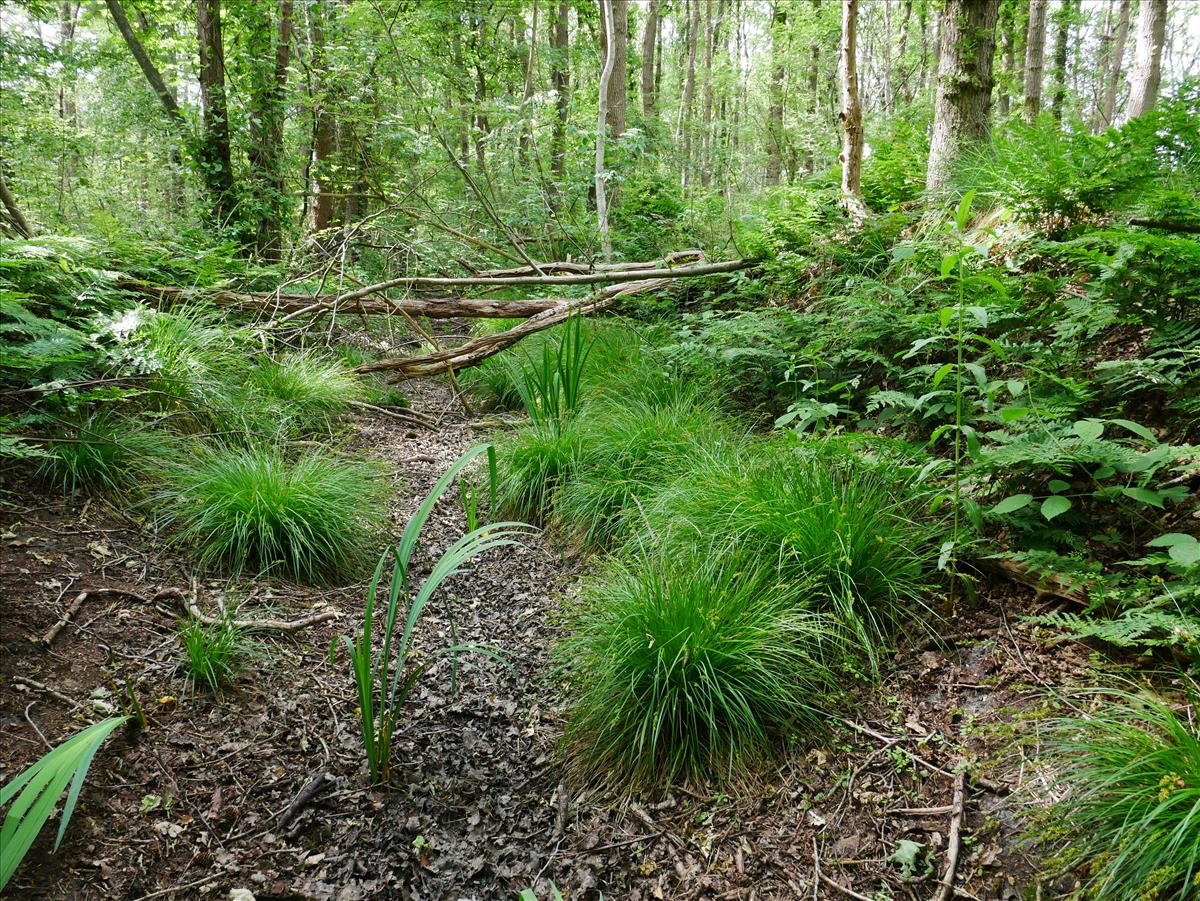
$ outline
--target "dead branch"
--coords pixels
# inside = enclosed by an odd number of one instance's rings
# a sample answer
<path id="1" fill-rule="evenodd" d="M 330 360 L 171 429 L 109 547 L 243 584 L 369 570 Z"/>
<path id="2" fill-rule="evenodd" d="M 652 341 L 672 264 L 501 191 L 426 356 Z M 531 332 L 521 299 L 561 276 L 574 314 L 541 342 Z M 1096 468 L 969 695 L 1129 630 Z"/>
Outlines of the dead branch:
<path id="1" fill-rule="evenodd" d="M 550 262 L 539 262 L 538 265 L 542 272 L 548 275 L 557 274 L 583 274 L 597 272 L 622 272 L 648 270 L 659 268 L 668 268 L 688 263 L 704 263 L 704 253 L 698 249 L 673 252 L 660 260 L 642 262 L 596 263 L 583 263 L 570 261 Z M 505 269 L 485 270 L 474 273 L 477 277 L 500 278 L 519 276 L 535 275 L 534 270 L 527 265 Z"/>
<path id="2" fill-rule="evenodd" d="M 60 618 L 45 634 L 40 641 L 43 646 L 48 647 L 52 644 L 62 630 L 78 612 L 86 601 L 91 592 L 83 591 L 77 595 L 69 608 Z"/>
<path id="3" fill-rule="evenodd" d="M 334 782 L 334 776 L 328 772 L 321 772 L 303 787 L 288 806 L 279 814 L 276 828 L 281 830 L 285 828 L 314 800 L 317 795 Z"/>
<path id="4" fill-rule="evenodd" d="M 840 884 L 822 872 L 820 865 L 820 860 L 816 837 L 812 837 L 814 871 L 818 881 L 827 885 L 840 893 L 857 901 L 871 901 L 870 898 Z"/>
<path id="5" fill-rule="evenodd" d="M 939 889 L 933 901 L 947 901 L 954 890 L 954 880 L 960 848 L 960 837 L 964 806 L 965 777 L 961 766 L 955 777 L 952 805 L 952 815 L 948 840 L 948 854 L 946 871 L 940 882 Z"/>
<path id="6" fill-rule="evenodd" d="M 1200 234 L 1200 223 L 1162 220 L 1138 218 L 1129 219 L 1129 225 L 1151 228 L 1179 233 Z"/>
<path id="7" fill-rule="evenodd" d="M 172 600 L 187 614 L 207 625 L 213 625 L 225 623 L 235 628 L 250 631 L 275 631 L 291 633 L 338 618 L 339 614 L 335 611 L 324 611 L 295 620 L 287 621 L 264 619 L 235 620 L 209 616 L 201 612 L 193 599 L 189 599 L 187 595 L 181 588 L 166 588 L 158 590 L 151 601 Z M 142 599 L 137 595 L 131 592 L 123 592 L 133 597 Z"/>
<path id="8" fill-rule="evenodd" d="M 1060 598 L 1084 606 L 1088 605 L 1088 597 L 1085 589 L 1068 581 L 1066 577 L 1058 574 L 1038 575 L 1027 565 L 1011 558 L 999 557 L 980 558 L 976 563 L 982 568 L 1021 584 L 1032 588 L 1040 595 Z"/>
<path id="9" fill-rule="evenodd" d="M 415 377 L 439 374 L 452 368 L 458 370 L 476 365 L 532 334 L 546 329 L 565 321 L 572 315 L 592 315 L 610 306 L 620 298 L 658 289 L 668 285 L 669 279 L 659 279 L 611 286 L 589 298 L 573 302 L 567 301 L 504 332 L 472 339 L 455 348 L 419 356 L 377 361 L 356 367 L 358 373 L 385 371 L 396 372 L 388 381 L 396 382 Z"/>

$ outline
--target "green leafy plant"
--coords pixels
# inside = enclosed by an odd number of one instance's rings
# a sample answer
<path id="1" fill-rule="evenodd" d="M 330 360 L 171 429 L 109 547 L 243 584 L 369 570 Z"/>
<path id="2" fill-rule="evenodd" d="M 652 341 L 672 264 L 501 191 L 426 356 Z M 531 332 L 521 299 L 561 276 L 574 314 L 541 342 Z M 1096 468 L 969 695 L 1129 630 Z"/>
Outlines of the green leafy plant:
<path id="1" fill-rule="evenodd" d="M 228 686 L 248 658 L 257 653 L 259 645 L 250 638 L 245 629 L 235 624 L 229 615 L 211 622 L 190 618 L 180 627 L 179 636 L 185 655 L 177 668 L 184 672 L 187 689 L 193 691 L 200 687 L 215 693 Z"/>
<path id="2" fill-rule="evenodd" d="M 390 773 L 394 730 L 405 702 L 418 681 L 440 657 L 449 656 L 452 660 L 464 652 L 480 653 L 504 662 L 494 651 L 478 646 L 453 643 L 420 662 L 414 659 L 415 630 L 438 589 L 469 561 L 494 548 L 514 545 L 532 532 L 532 527 L 517 522 L 501 522 L 468 531 L 442 554 L 420 585 L 410 583 L 410 564 L 423 527 L 434 506 L 460 472 L 481 455 L 494 453 L 490 445 L 479 445 L 465 452 L 439 479 L 406 526 L 398 545 L 382 554 L 369 585 L 361 628 L 355 637 L 341 636 L 342 644 L 347 648 L 358 694 L 361 735 L 372 782 L 387 783 Z M 385 591 L 380 649 L 374 645 L 380 587 Z M 387 584 L 382 581 L 390 559 L 392 563 Z M 330 650 L 331 660 L 336 650 L 336 641 Z"/>
<path id="3" fill-rule="evenodd" d="M 328 582 L 355 576 L 365 565 L 387 515 L 382 500 L 382 474 L 377 467 L 320 450 L 307 451 L 291 459 L 274 446 L 254 446 L 242 448 L 204 447 L 191 459 L 174 462 L 161 468 L 163 487 L 153 500 L 165 525 L 175 530 L 175 540 L 193 547 L 202 567 L 221 567 L 235 574 L 243 572 L 276 573 L 306 582 Z"/>
<path id="4" fill-rule="evenodd" d="M 1044 760 L 1059 781 L 1066 796 L 1048 810 L 1034 836 L 1049 844 L 1066 843 L 1059 860 L 1063 869 L 1081 868 L 1088 897 L 1123 898 L 1190 897 L 1200 886 L 1200 736 L 1195 728 L 1195 694 L 1191 693 L 1182 709 L 1149 694 L 1115 690 L 1097 693 L 1092 710 L 1085 715 L 1064 718 L 1048 723 Z"/>
<path id="5" fill-rule="evenodd" d="M 286 414 L 302 425 L 304 432 L 328 430 L 335 418 L 354 402 L 362 400 L 364 392 L 361 383 L 349 369 L 339 361 L 328 359 L 307 352 L 287 355 L 278 360 L 267 360 L 255 367 L 250 374 L 250 384 L 269 399 L 278 403 Z"/>
<path id="6" fill-rule="evenodd" d="M 58 850 L 72 816 L 91 763 L 100 746 L 113 730 L 126 721 L 127 717 L 117 716 L 93 724 L 56 747 L 23 772 L 0 787 L 0 809 L 11 804 L 0 827 L 0 891 L 6 886 L 42 829 L 49 820 L 60 797 L 70 784 L 53 850 Z"/>
<path id="7" fill-rule="evenodd" d="M 578 609 L 570 616 L 572 630 L 557 649 L 575 691 L 564 741 L 578 776 L 623 785 L 665 786 L 691 777 L 729 777 L 770 748 L 773 741 L 794 729 L 819 731 L 821 700 L 832 679 L 822 660 L 822 645 L 832 637 L 823 618 L 800 609 L 759 562 L 739 556 L 693 553 L 615 561 L 587 586 Z"/>
<path id="8" fill-rule="evenodd" d="M 512 371 L 512 382 L 524 408 L 534 425 L 540 428 L 557 429 L 576 412 L 581 402 L 584 371 L 594 342 L 594 337 L 585 332 L 582 314 L 570 317 L 562 327 L 557 343 L 542 342 L 540 357 L 528 356 L 523 360 L 505 358 Z"/>
<path id="9" fill-rule="evenodd" d="M 148 466 L 168 458 L 175 446 L 169 433 L 155 428 L 147 421 L 117 415 L 113 410 L 101 407 L 64 435 L 49 442 L 49 455 L 41 460 L 38 471 L 51 479 L 67 494 L 86 492 L 115 495 L 129 492 Z"/>

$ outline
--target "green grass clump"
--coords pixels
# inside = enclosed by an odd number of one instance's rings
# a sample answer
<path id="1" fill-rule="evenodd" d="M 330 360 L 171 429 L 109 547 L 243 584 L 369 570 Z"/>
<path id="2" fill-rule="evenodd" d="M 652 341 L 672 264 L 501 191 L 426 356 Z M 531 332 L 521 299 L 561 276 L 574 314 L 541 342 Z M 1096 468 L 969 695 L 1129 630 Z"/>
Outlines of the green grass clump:
<path id="1" fill-rule="evenodd" d="M 719 555 L 728 547 L 774 569 L 796 597 L 834 614 L 874 664 L 882 650 L 890 646 L 897 626 L 925 608 L 927 578 L 938 553 L 929 528 L 918 516 L 918 499 L 899 469 L 871 465 L 851 455 L 825 453 L 787 443 L 755 442 L 733 453 L 711 454 L 646 501 L 640 538 L 674 553 L 693 545 L 706 545 Z"/>
<path id="2" fill-rule="evenodd" d="M 1066 839 L 1067 845 L 1061 861 L 1066 868 L 1082 868 L 1086 898 L 1185 898 L 1200 892 L 1200 735 L 1195 724 L 1195 696 L 1190 697 L 1192 712 L 1177 710 L 1160 698 L 1120 691 L 1101 692 L 1095 712 L 1085 716 L 1064 718 L 1051 723 L 1046 760 L 1067 792 L 1063 799 L 1048 810 L 1041 836 L 1045 840 Z"/>
<path id="3" fill-rule="evenodd" d="M 338 415 L 342 413 L 353 403 L 363 399 L 364 393 L 361 383 L 351 370 L 339 361 L 327 359 L 308 353 L 295 353 L 276 360 L 267 360 L 255 367 L 250 376 L 250 385 L 306 432 L 328 430 Z"/>
<path id="4" fill-rule="evenodd" d="M 48 455 L 42 461 L 38 470 L 68 495 L 84 492 L 114 496 L 132 491 L 143 467 L 169 456 L 173 446 L 169 435 L 135 419 L 117 416 L 108 410 L 102 409 L 89 416 L 62 438 L 51 442 Z"/>
<path id="5" fill-rule="evenodd" d="M 556 427 L 529 424 L 499 439 L 496 446 L 498 465 L 497 498 L 500 509 L 507 515 L 523 520 L 541 523 L 549 520 L 557 487 L 569 478 L 579 455 L 580 443 L 577 421 L 573 420 Z"/>
<path id="6" fill-rule="evenodd" d="M 185 653 L 178 667 L 184 674 L 186 688 L 190 691 L 202 688 L 215 693 L 228 686 L 249 657 L 257 653 L 257 644 L 239 627 L 227 617 L 210 623 L 193 618 L 183 623 L 178 634 Z"/>
<path id="7" fill-rule="evenodd" d="M 387 513 L 382 501 L 383 475 L 376 467 L 317 449 L 289 459 L 277 446 L 207 448 L 189 459 L 162 468 L 163 488 L 157 499 L 165 525 L 175 529 L 177 540 L 193 546 L 201 566 L 222 568 L 231 572 L 275 573 L 304 582 L 333 582 L 360 574 L 372 556 Z"/>
<path id="8" fill-rule="evenodd" d="M 557 650 L 576 690 L 564 739 L 568 753 L 580 777 L 656 788 L 691 778 L 725 778 L 736 774 L 793 729 L 817 730 L 820 726 L 819 702 L 831 683 L 819 646 L 828 638 L 820 617 L 799 608 L 762 567 L 741 557 L 698 554 L 647 557 L 614 563 L 586 589 L 570 633 Z"/>
<path id="9" fill-rule="evenodd" d="M 720 416 L 713 405 L 692 395 L 681 395 L 664 405 L 647 399 L 633 399 L 626 402 L 606 401 L 589 406 L 577 417 L 579 450 L 568 477 L 561 481 L 553 501 L 553 522 L 588 545 L 603 546 L 628 533 L 627 515 L 632 513 L 666 482 L 722 449 L 736 444 L 738 438 L 727 420 Z"/>

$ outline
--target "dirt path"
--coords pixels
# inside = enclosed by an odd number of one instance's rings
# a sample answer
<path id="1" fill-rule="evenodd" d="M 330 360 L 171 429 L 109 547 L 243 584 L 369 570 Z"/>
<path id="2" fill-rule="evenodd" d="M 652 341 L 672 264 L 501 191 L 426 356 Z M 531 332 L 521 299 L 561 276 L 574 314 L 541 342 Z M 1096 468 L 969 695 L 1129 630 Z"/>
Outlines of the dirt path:
<path id="1" fill-rule="evenodd" d="M 230 602 L 284 616 L 335 608 L 341 619 L 271 643 L 224 696 L 186 696 L 176 672 L 178 611 L 143 601 L 159 588 L 190 586 L 189 571 L 175 554 L 96 503 L 67 503 L 31 492 L 14 477 L 1 523 L 0 604 L 4 652 L 0 667 L 0 773 L 7 780 L 45 750 L 37 730 L 56 743 L 74 721 L 93 721 L 113 710 L 119 685 L 132 680 L 150 721 L 137 743 L 117 734 L 100 752 L 64 846 L 50 858 L 44 835 L 8 891 L 13 898 L 229 898 L 232 889 L 246 889 L 258 899 L 509 899 L 534 884 L 544 898 L 551 879 L 573 898 L 843 898 L 829 880 L 869 893 L 888 883 L 894 897 L 930 897 L 945 864 L 950 814 L 896 814 L 894 809 L 949 805 L 953 780 L 915 763 L 907 751 L 947 770 L 1011 745 L 1010 709 L 1036 705 L 1042 687 L 1086 674 L 1086 650 L 1071 644 L 1051 654 L 1026 640 L 1014 622 L 1026 601 L 994 591 L 979 611 L 944 625 L 961 639 L 948 651 L 917 647 L 903 653 L 886 685 L 856 709 L 854 721 L 883 737 L 873 737 L 839 724 L 821 748 L 797 747 L 755 786 L 629 803 L 565 788 L 553 753 L 562 718 L 562 695 L 548 662 L 560 603 L 579 572 L 544 539 L 486 557 L 450 584 L 457 639 L 503 648 L 512 666 L 464 658 L 456 694 L 443 664 L 419 685 L 396 738 L 395 788 L 388 792 L 368 788 L 356 724 L 354 691 L 344 658 L 328 663 L 329 646 L 360 614 L 364 586 L 327 591 L 263 582 L 200 581 L 204 604 L 223 591 Z M 358 422 L 354 445 L 392 464 L 397 533 L 433 482 L 464 449 L 484 436 L 440 385 L 417 386 L 412 404 L 440 422 L 432 431 L 378 415 Z M 1031 868 L 1010 845 L 1015 820 L 1006 785 L 968 787 L 958 884 L 980 898 L 1016 897 Z M 448 495 L 432 516 L 418 557 L 426 564 L 462 533 L 464 519 L 457 496 Z M 888 858 L 900 839 L 916 840 L 934 855 L 907 883 Z M 90 600 L 47 650 L 36 643 L 80 590 L 122 589 Z M 420 627 L 425 649 L 448 644 L 451 628 L 442 605 Z M 293 815 L 288 808 L 317 779 L 321 788 Z"/>

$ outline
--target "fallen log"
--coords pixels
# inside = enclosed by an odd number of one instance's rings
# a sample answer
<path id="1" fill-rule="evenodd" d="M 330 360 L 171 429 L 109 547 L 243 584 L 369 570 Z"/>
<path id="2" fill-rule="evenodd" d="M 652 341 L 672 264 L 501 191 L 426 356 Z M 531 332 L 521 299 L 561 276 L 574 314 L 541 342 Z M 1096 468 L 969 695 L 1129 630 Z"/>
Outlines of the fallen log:
<path id="1" fill-rule="evenodd" d="M 687 250 L 672 253 L 660 260 L 641 262 L 603 263 L 599 262 L 585 263 L 571 261 L 549 262 L 538 262 L 542 274 L 584 274 L 596 272 L 622 272 L 639 271 L 679 266 L 686 263 L 702 263 L 705 259 L 703 252 L 699 250 Z M 505 269 L 483 270 L 472 273 L 478 277 L 500 278 L 516 276 L 537 275 L 535 270 L 528 266 L 518 266 Z"/>
<path id="2" fill-rule="evenodd" d="M 372 315 L 389 315 L 401 312 L 416 317 L 435 319 L 466 318 L 526 318 L 554 308 L 564 302 L 561 298 L 503 299 L 451 297 L 391 299 L 387 298 L 364 298 L 340 304 L 338 295 L 260 294 L 246 294 L 226 290 L 208 291 L 136 282 L 122 282 L 121 287 L 140 293 L 159 309 L 167 309 L 193 299 L 201 299 L 220 306 L 252 312 L 268 311 L 275 314 L 288 314 L 312 309 L 314 304 L 320 305 L 313 312 L 345 312 Z"/>
<path id="3" fill-rule="evenodd" d="M 671 282 L 667 277 L 650 280 L 613 285 L 587 298 L 576 301 L 564 300 L 556 307 L 535 316 L 507 331 L 472 339 L 457 347 L 419 356 L 376 361 L 358 366 L 355 371 L 361 373 L 386 371 L 395 373 L 387 380 L 393 383 L 416 377 L 432 375 L 477 365 L 531 334 L 550 328 L 566 320 L 573 315 L 591 315 L 609 307 L 621 298 L 660 289 Z"/>

